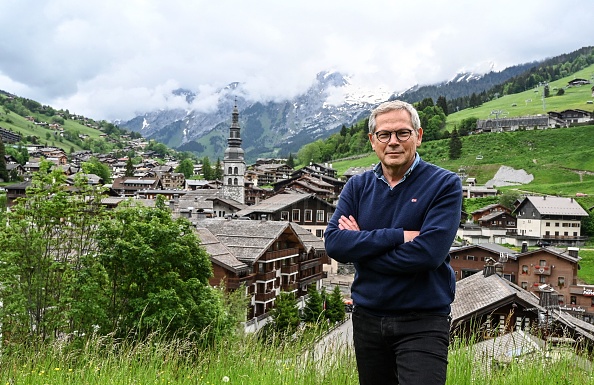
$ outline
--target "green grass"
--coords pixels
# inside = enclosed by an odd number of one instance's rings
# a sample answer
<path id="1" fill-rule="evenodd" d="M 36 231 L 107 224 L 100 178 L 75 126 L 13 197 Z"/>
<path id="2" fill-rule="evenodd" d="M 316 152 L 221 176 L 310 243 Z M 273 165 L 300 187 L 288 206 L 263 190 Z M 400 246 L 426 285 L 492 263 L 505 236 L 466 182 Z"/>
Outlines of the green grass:
<path id="1" fill-rule="evenodd" d="M 535 177 L 531 183 L 518 186 L 499 188 L 503 190 L 519 190 L 523 192 L 573 196 L 578 192 L 594 195 L 594 125 L 559 129 L 521 131 L 500 133 L 487 133 L 462 137 L 462 153 L 460 159 L 450 160 L 448 156 L 449 140 L 441 140 L 422 143 L 419 152 L 423 159 L 455 172 L 464 172 L 470 177 L 476 178 L 478 184 L 484 184 L 492 178 L 503 164 L 518 170 L 522 169 Z M 334 161 L 331 163 L 340 176 L 351 167 L 366 167 L 378 162 L 375 153 L 370 153 L 360 158 Z"/>
<path id="2" fill-rule="evenodd" d="M 560 111 L 568 109 L 580 109 L 588 111 L 594 111 L 594 105 L 585 103 L 593 98 L 591 89 L 592 85 L 587 85 L 579 87 L 573 87 L 565 89 L 565 94 L 561 96 L 556 96 L 557 91 L 556 89 L 563 88 L 572 80 L 576 78 L 592 79 L 594 72 L 594 65 L 592 65 L 567 77 L 549 83 L 550 92 L 550 96 L 545 98 L 544 109 L 542 98 L 543 87 L 527 90 L 518 94 L 507 95 L 488 102 L 476 108 L 471 108 L 450 114 L 447 120 L 446 129 L 451 132 L 455 125 L 459 124 L 461 120 L 471 117 L 475 117 L 479 119 L 492 119 L 496 116 L 490 113 L 494 111 L 503 111 L 507 113 L 506 117 L 512 117 L 543 114 L 547 114 L 550 111 Z M 526 101 L 532 99 L 531 103 Z"/>
<path id="3" fill-rule="evenodd" d="M 200 348 L 188 340 L 163 341 L 156 337 L 144 342 L 130 341 L 114 341 L 108 338 L 94 338 L 79 349 L 74 349 L 62 343 L 44 346 L 37 352 L 22 347 L 0 357 L 0 384 L 53 385 L 71 384 L 100 385 L 157 384 L 252 384 L 266 385 L 289 384 L 358 384 L 354 352 L 349 345 L 336 350 L 328 345 L 314 355 L 301 340 L 277 345 L 264 345 L 248 335 L 241 340 L 231 339 L 224 341 L 210 349 Z M 581 366 L 570 348 L 565 355 L 557 355 L 552 359 L 542 354 L 532 355 L 530 359 L 511 361 L 507 366 L 496 369 L 490 367 L 491 361 L 477 360 L 469 346 L 455 341 L 450 350 L 447 385 L 474 384 L 528 385 L 539 384 L 583 384 L 592 383 L 593 378 L 590 371 Z"/>

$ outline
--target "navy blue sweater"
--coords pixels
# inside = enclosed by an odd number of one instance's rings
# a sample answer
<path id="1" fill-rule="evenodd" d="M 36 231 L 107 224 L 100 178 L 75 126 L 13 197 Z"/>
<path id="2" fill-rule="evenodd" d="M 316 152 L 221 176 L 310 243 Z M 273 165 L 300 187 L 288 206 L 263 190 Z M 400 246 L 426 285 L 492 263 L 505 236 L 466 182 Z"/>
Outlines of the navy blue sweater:
<path id="1" fill-rule="evenodd" d="M 449 314 L 455 291 L 455 275 L 449 264 L 449 250 L 457 232 L 461 216 L 462 188 L 460 178 L 454 173 L 421 160 L 408 177 L 391 189 L 371 171 L 352 177 L 343 188 L 336 210 L 327 227 L 325 234 L 325 245 L 328 256 L 340 262 L 353 262 L 356 269 L 355 277 L 352 287 L 352 297 L 356 306 L 361 306 L 378 315 L 394 315 L 416 312 Z M 338 220 L 341 215 L 352 215 L 358 223 L 360 231 L 338 229 Z M 404 230 L 415 230 L 421 233 L 412 242 L 404 243 Z"/>

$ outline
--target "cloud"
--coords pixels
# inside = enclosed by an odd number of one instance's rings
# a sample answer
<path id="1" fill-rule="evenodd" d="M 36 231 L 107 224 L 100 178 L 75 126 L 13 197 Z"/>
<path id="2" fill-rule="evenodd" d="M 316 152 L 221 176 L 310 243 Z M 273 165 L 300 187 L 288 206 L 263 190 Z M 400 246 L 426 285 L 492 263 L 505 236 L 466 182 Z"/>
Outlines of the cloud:
<path id="1" fill-rule="evenodd" d="M 319 72 L 332 69 L 351 75 L 352 82 L 370 88 L 380 86 L 400 92 L 416 84 L 429 84 L 449 79 L 460 70 L 492 68 L 498 71 L 510 66 L 567 53 L 591 44 L 594 10 L 589 0 L 571 1 L 572 12 L 567 12 L 567 3 L 552 1 L 471 0 L 398 2 L 389 0 L 366 2 L 343 0 L 284 2 L 261 0 L 257 2 L 186 0 L 129 0 L 124 2 L 112 0 L 54 0 L 45 4 L 32 0 L 10 0 L 3 4 L 0 23 L 0 89 L 98 119 L 126 119 L 154 109 L 188 107 L 182 97 L 173 97 L 169 92 L 180 87 L 199 93 L 192 107 L 204 109 L 213 108 L 217 98 L 210 92 L 238 81 L 247 95 L 258 100 L 278 100 L 305 91 Z"/>

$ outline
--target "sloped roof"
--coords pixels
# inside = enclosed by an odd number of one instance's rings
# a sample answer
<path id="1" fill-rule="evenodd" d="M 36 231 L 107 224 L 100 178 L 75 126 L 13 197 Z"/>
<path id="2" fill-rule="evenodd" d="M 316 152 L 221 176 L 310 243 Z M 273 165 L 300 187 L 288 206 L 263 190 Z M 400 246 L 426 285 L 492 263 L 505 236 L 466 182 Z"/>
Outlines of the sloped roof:
<path id="1" fill-rule="evenodd" d="M 288 222 L 276 221 L 229 220 L 227 219 L 214 218 L 210 219 L 203 219 L 196 222 L 197 227 L 203 227 L 208 229 L 221 243 L 225 245 L 238 260 L 250 264 L 256 262 L 260 256 L 267 252 L 272 243 L 276 241 L 282 233 L 288 230 L 294 234 Z"/>
<path id="2" fill-rule="evenodd" d="M 541 215 L 559 215 L 582 216 L 588 216 L 588 213 L 573 198 L 549 196 L 527 196 L 516 209 L 515 212 L 520 211 L 523 206 L 529 201 Z"/>
<path id="3" fill-rule="evenodd" d="M 520 257 L 541 252 L 544 251 L 556 257 L 562 258 L 570 262 L 574 263 L 578 263 L 581 257 L 577 257 L 571 256 L 567 250 L 563 250 L 552 247 L 540 247 L 542 248 L 527 251 L 516 256 Z"/>
<path id="4" fill-rule="evenodd" d="M 456 325 L 474 317 L 489 313 L 502 306 L 513 303 L 518 303 L 536 312 L 548 312 L 551 318 L 594 342 L 594 325 L 580 320 L 565 312 L 555 308 L 547 309 L 539 305 L 539 297 L 527 291 L 496 274 L 485 277 L 483 273 L 477 273 L 456 282 L 456 296 L 452 306 L 452 326 Z"/>
<path id="5" fill-rule="evenodd" d="M 531 293 L 495 274 L 485 277 L 482 272 L 479 272 L 456 282 L 456 294 L 454 302 L 452 304 L 452 323 L 461 322 L 471 317 L 492 311 L 495 307 L 499 307 L 508 303 L 518 302 L 523 303 L 528 307 L 539 308 L 539 298 Z"/>
<path id="6" fill-rule="evenodd" d="M 284 193 L 282 194 L 278 194 L 262 201 L 258 204 L 250 206 L 237 212 L 237 216 L 246 216 L 254 212 L 265 213 L 275 213 L 291 205 L 301 201 L 315 196 L 314 194 L 294 193 Z"/>
<path id="7" fill-rule="evenodd" d="M 312 248 L 316 250 L 325 250 L 325 245 L 323 239 L 316 236 L 313 233 L 299 225 L 293 222 L 290 222 L 290 225 L 301 241 L 304 245 L 307 252 L 309 252 Z"/>
<path id="8" fill-rule="evenodd" d="M 472 244 L 464 246 L 458 247 L 453 247 L 449 250 L 452 252 L 460 251 L 464 250 L 468 250 L 476 248 L 482 249 L 498 254 L 504 253 L 509 257 L 516 260 L 517 253 L 513 250 L 505 247 L 499 244 L 491 243 L 481 243 L 479 244 Z"/>
<path id="9" fill-rule="evenodd" d="M 196 231 L 201 241 L 201 244 L 210 256 L 212 262 L 236 273 L 240 271 L 249 269 L 248 265 L 238 260 L 227 247 L 220 242 L 206 227 L 196 227 Z"/>

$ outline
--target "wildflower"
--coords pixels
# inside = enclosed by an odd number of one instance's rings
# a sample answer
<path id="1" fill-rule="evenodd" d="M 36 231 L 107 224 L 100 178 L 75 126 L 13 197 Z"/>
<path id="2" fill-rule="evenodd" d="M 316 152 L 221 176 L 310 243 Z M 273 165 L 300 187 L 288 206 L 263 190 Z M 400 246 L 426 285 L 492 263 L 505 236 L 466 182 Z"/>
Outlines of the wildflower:
<path id="1" fill-rule="evenodd" d="M 60 371 L 60 369 L 61 368 L 57 367 L 53 369 L 56 371 Z"/>
<path id="2" fill-rule="evenodd" d="M 223 382 L 229 382 L 230 380 L 231 379 L 227 376 L 224 376 L 222 379 Z"/>

